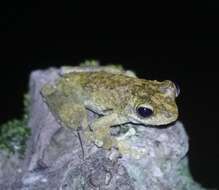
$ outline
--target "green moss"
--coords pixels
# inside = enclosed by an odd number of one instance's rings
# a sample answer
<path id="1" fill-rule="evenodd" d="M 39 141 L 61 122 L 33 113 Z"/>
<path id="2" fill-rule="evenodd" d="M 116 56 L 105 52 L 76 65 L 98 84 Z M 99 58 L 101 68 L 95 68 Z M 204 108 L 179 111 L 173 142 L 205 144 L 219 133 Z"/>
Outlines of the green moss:
<path id="1" fill-rule="evenodd" d="M 22 155 L 25 151 L 26 143 L 26 141 L 30 134 L 30 128 L 27 128 L 29 102 L 29 97 L 30 96 L 26 95 L 24 97 L 24 114 L 22 119 L 13 119 L 5 123 L 0 126 L 0 149 L 7 151 L 9 154 L 18 152 L 19 153 Z"/>
<path id="2" fill-rule="evenodd" d="M 84 62 L 80 63 L 80 66 L 84 67 L 91 66 L 99 66 L 99 62 L 96 60 L 91 60 L 93 59 L 89 60 L 85 60 Z"/>
<path id="3" fill-rule="evenodd" d="M 84 60 L 86 61 L 80 63 L 79 65 L 82 67 L 96 67 L 101 66 L 100 62 L 97 60 L 92 59 L 88 60 Z M 116 68 L 114 69 L 124 70 L 123 66 L 120 64 L 107 64 L 107 67 Z"/>

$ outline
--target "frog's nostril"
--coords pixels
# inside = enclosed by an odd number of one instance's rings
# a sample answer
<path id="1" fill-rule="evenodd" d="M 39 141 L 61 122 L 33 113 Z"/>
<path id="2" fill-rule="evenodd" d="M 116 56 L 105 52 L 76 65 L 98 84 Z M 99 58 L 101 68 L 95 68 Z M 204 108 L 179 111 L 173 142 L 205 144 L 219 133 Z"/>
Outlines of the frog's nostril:
<path id="1" fill-rule="evenodd" d="M 172 116 L 173 115 L 169 112 L 164 112 L 165 117 L 167 118 L 171 118 Z"/>

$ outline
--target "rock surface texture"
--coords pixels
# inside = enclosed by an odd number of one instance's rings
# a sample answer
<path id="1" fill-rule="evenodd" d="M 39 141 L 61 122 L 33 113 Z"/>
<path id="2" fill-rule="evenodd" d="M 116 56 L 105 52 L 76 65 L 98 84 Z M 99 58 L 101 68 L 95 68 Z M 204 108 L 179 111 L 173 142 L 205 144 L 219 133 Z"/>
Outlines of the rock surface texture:
<path id="1" fill-rule="evenodd" d="M 166 128 L 158 128 L 133 125 L 129 124 L 125 126 L 115 128 L 113 132 L 127 128 L 126 132 L 116 137 L 122 139 L 124 146 L 128 145 L 129 149 L 122 155 L 115 150 L 108 151 L 98 147 L 84 138 L 83 131 L 80 135 L 83 146 L 83 151 L 77 134 L 70 129 L 62 128 L 53 116 L 44 102 L 40 94 L 41 86 L 49 82 L 53 82 L 58 77 L 59 69 L 52 68 L 44 71 L 40 70 L 32 72 L 30 79 L 30 88 L 29 93 L 31 97 L 31 101 L 29 125 L 31 129 L 32 134 L 28 141 L 26 154 L 23 160 L 18 160 L 15 155 L 9 159 L 2 154 L 0 164 L 0 189 L 9 190 L 46 190 L 127 190 L 200 190 L 205 189 L 195 182 L 194 182 L 189 172 L 186 154 L 188 151 L 188 139 L 182 123 L 178 122 Z M 89 114 L 89 122 L 93 121 L 98 116 L 91 112 Z"/>

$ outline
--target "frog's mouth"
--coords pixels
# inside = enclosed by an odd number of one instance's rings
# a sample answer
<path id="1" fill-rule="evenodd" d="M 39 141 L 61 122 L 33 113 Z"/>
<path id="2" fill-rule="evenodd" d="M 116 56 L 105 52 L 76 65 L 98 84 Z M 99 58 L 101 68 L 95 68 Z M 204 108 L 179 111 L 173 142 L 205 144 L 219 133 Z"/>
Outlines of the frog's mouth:
<path id="1" fill-rule="evenodd" d="M 150 128 L 154 128 L 165 129 L 173 126 L 178 121 L 174 121 L 172 122 L 167 124 L 159 125 L 142 124 L 136 123 L 130 122 L 132 123 L 127 123 L 119 125 L 112 126 L 110 132 L 111 135 L 117 137 L 126 133 L 129 131 L 130 127 L 134 127 L 134 128 L 138 129 L 139 126 L 144 127 Z"/>
<path id="2" fill-rule="evenodd" d="M 138 117 L 133 117 L 131 118 L 131 122 L 129 123 L 132 123 L 134 125 L 143 125 L 149 127 L 154 127 L 165 128 L 165 126 L 167 127 L 171 125 L 177 121 L 177 118 L 174 117 L 170 118 L 162 117 L 162 118 L 158 120 L 156 117 L 152 116 L 151 117 L 143 119 Z"/>

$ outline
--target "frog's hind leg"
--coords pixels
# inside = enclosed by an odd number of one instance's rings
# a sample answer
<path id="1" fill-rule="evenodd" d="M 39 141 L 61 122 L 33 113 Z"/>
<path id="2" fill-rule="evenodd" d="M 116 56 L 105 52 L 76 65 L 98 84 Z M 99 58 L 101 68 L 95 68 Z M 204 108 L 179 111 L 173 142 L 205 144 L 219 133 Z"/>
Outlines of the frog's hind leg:
<path id="1" fill-rule="evenodd" d="M 45 100 L 50 110 L 58 121 L 62 126 L 74 129 L 80 128 L 80 127 L 84 128 L 84 129 L 88 127 L 87 116 L 87 112 L 85 108 L 76 95 L 67 96 L 62 93 L 64 92 L 62 92 L 51 85 L 46 85 L 42 88 L 41 93 Z"/>
<path id="2" fill-rule="evenodd" d="M 59 117 L 61 121 L 64 125 L 65 126 L 69 128 L 76 129 L 76 131 L 80 144 L 82 152 L 82 157 L 84 160 L 85 154 L 85 153 L 83 145 L 83 139 L 81 134 L 82 130 L 84 131 L 89 130 L 88 125 L 87 111 L 86 111 L 84 107 L 78 104 L 67 103 L 63 105 L 62 105 L 60 110 L 59 111 Z M 74 130 L 73 131 L 74 133 Z"/>
<path id="3" fill-rule="evenodd" d="M 83 146 L 82 139 L 80 135 L 80 131 L 83 130 L 88 130 L 88 119 L 87 112 L 85 108 L 76 97 L 72 97 L 64 96 L 60 91 L 56 90 L 53 86 L 49 85 L 48 85 L 44 87 L 43 88 L 41 92 L 48 106 L 52 113 L 60 124 L 64 127 L 71 128 L 74 133 L 76 132 L 80 141 L 80 145 L 82 146 L 83 155 L 84 155 L 84 151 Z"/>

